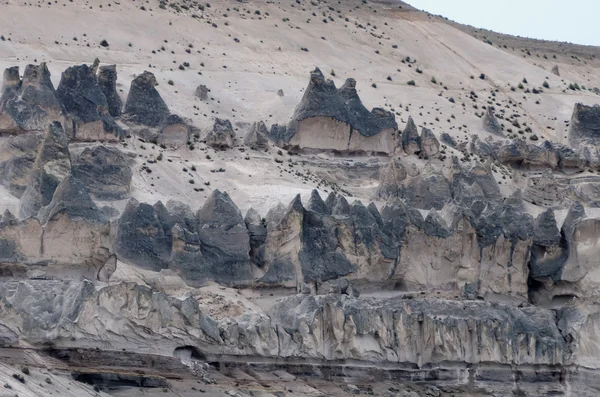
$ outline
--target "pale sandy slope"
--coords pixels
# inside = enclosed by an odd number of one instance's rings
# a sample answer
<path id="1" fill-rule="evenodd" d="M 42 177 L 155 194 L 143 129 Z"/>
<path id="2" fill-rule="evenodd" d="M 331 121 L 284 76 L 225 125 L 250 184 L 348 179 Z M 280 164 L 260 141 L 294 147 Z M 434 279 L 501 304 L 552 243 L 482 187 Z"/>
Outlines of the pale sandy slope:
<path id="1" fill-rule="evenodd" d="M 401 129 L 410 114 L 420 126 L 426 124 L 437 133 L 447 132 L 463 141 L 473 134 L 486 135 L 476 114 L 488 101 L 490 90 L 499 90 L 492 102 L 501 108 L 513 100 L 510 112 L 517 114 L 532 127 L 539 137 L 565 142 L 566 125 L 576 101 L 594 105 L 600 98 L 590 92 L 563 93 L 564 85 L 571 82 L 550 74 L 551 60 L 543 69 L 530 60 L 489 45 L 446 24 L 418 13 L 399 10 L 396 4 L 363 3 L 359 1 L 335 2 L 309 2 L 223 1 L 213 2 L 200 19 L 159 9 L 156 1 L 105 1 L 34 3 L 18 0 L 0 0 L 0 31 L 9 41 L 0 41 L 0 67 L 47 61 L 56 85 L 65 67 L 99 58 L 104 63 L 117 63 L 119 72 L 119 86 L 125 99 L 131 78 L 146 69 L 157 75 L 160 90 L 173 112 L 189 118 L 200 128 L 208 127 L 215 116 L 231 119 L 233 123 L 263 120 L 269 125 L 288 121 L 307 84 L 309 71 L 318 65 L 327 75 L 334 69 L 336 77 L 330 76 L 339 87 L 348 76 L 357 79 L 360 96 L 367 107 L 386 107 L 395 111 Z M 134 196 L 144 201 L 173 198 L 188 202 L 196 209 L 213 187 L 228 190 L 243 209 L 252 205 L 264 212 L 277 199 L 287 201 L 297 193 L 307 194 L 318 184 L 290 174 L 287 162 L 280 166 L 272 160 L 276 150 L 267 155 L 251 152 L 251 160 L 243 160 L 246 154 L 235 150 L 219 154 L 184 149 L 166 154 L 174 162 L 151 166 L 154 172 L 149 176 L 136 171 Z M 591 63 L 563 72 L 577 82 L 590 80 L 588 86 L 600 86 Z M 347 181 L 349 190 L 362 199 L 371 198 L 374 181 L 363 182 Z M 546 78 L 552 88 L 539 95 L 509 91 L 526 77 L 530 88 L 540 87 Z M 203 103 L 193 96 L 198 84 L 207 84 L 214 99 Z M 477 110 L 468 98 L 471 89 L 479 95 Z M 197 172 L 183 172 L 186 161 L 197 166 Z M 157 155 L 158 148 L 139 151 L 150 158 Z M 400 61 L 407 56 L 418 61 L 410 67 Z M 323 14 L 332 16 L 335 22 L 322 23 Z M 191 66 L 182 72 L 177 66 L 188 61 Z M 226 168 L 226 173 L 212 174 L 210 169 Z M 104 38 L 110 45 L 108 49 L 98 46 Z M 417 87 L 407 86 L 408 80 L 415 80 Z M 278 89 L 284 90 L 284 98 L 277 95 Z M 201 184 L 205 192 L 194 192 Z M 175 85 L 165 84 L 170 78 Z M 430 82 L 434 76 L 439 84 Z M 486 80 L 478 79 L 483 72 Z"/>

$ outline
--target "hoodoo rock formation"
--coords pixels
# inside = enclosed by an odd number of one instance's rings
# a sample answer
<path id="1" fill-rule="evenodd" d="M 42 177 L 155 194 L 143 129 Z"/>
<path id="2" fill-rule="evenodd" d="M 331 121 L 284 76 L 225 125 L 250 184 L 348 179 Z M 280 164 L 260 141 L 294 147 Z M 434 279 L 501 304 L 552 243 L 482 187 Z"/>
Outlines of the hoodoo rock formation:
<path id="1" fill-rule="evenodd" d="M 29 131 L 44 131 L 52 121 L 57 121 L 66 126 L 66 115 L 64 107 L 61 103 L 54 88 L 46 62 L 38 65 L 27 65 L 22 78 L 19 75 L 19 67 L 13 67 L 4 70 L 2 95 L 0 97 L 0 132 L 9 133 L 19 133 Z"/>
<path id="2" fill-rule="evenodd" d="M 0 67 L 4 70 L 0 106 L 0 396 L 120 396 L 341 397 L 350 395 L 384 397 L 592 397 L 600 395 L 600 262 L 600 80 L 594 72 L 600 67 L 598 48 L 488 34 L 482 43 L 481 31 L 418 11 L 401 1 L 191 2 L 162 0 L 153 5 L 122 2 L 98 5 L 4 2 L 0 7 Z M 81 58 L 100 51 L 110 64 L 81 64 Z M 317 64 L 328 68 L 312 70 L 307 88 L 303 77 Z"/>
<path id="3" fill-rule="evenodd" d="M 380 108 L 376 108 L 369 112 L 364 106 L 359 98 L 355 79 L 348 79 L 339 90 L 331 80 L 326 80 L 321 71 L 317 68 L 311 74 L 310 81 L 301 101 L 298 105 L 283 137 L 279 137 L 284 145 L 304 149 L 328 150 L 342 152 L 392 153 L 395 147 L 394 138 L 398 127 L 393 114 Z"/>

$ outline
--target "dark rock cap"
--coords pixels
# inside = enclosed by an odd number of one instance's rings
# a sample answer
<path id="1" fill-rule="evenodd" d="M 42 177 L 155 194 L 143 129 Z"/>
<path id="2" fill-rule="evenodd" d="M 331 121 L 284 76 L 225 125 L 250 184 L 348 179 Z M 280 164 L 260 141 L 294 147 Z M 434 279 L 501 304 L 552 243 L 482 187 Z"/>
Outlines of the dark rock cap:
<path id="1" fill-rule="evenodd" d="M 158 127 L 162 125 L 170 114 L 169 110 L 166 104 L 155 87 L 158 85 L 155 77 L 151 72 L 145 71 L 132 81 L 124 112 L 127 120 L 133 123 L 150 127 Z"/>

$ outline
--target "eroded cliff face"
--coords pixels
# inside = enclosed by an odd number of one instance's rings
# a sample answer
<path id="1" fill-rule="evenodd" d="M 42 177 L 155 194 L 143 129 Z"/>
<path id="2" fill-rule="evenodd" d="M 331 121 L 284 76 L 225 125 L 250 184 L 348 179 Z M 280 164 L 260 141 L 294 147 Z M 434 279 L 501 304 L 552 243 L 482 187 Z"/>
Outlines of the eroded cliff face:
<path id="1" fill-rule="evenodd" d="M 117 89 L 117 67 L 95 64 L 67 68 L 55 92 L 44 64 L 29 68 L 22 80 L 14 68 L 7 69 L 0 107 L 0 132 L 13 134 L 1 143 L 0 182 L 17 205 L 19 217 L 7 210 L 0 219 L 0 345 L 9 348 L 96 355 L 107 366 L 119 367 L 133 355 L 142 362 L 168 357 L 197 375 L 206 369 L 202 362 L 282 368 L 297 371 L 346 373 L 370 366 L 382 377 L 412 377 L 470 386 L 498 376 L 502 383 L 528 384 L 540 379 L 565 389 L 578 382 L 596 388 L 588 374 L 600 369 L 597 301 L 600 276 L 597 270 L 599 180 L 591 174 L 600 164 L 595 138 L 596 110 L 576 105 L 571 128 L 573 147 L 546 140 L 537 145 L 505 135 L 502 116 L 487 107 L 481 128 L 494 136 L 459 142 L 409 118 L 401 133 L 393 113 L 378 108 L 368 111 L 361 102 L 353 78 L 338 89 L 317 68 L 288 126 L 243 123 L 217 118 L 202 132 L 169 110 L 150 71 L 134 77 L 124 108 Z M 215 174 L 217 179 L 239 178 L 257 166 L 268 175 L 269 168 L 298 177 L 303 189 L 225 191 L 213 187 L 204 175 Z M 182 169 L 189 189 L 181 201 L 154 200 L 155 185 L 168 183 L 179 197 L 175 167 Z M 260 212 L 235 199 L 255 194 L 265 203 Z M 283 190 L 291 201 L 272 205 Z M 243 141 L 236 130 L 248 130 Z"/>

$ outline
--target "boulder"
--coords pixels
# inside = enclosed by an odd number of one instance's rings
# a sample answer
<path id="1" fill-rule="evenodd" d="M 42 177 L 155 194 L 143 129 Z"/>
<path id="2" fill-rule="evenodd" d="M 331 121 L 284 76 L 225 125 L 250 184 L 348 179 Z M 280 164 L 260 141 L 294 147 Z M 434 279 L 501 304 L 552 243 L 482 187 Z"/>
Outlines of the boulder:
<path id="1" fill-rule="evenodd" d="M 49 127 L 45 137 L 39 148 L 30 176 L 27 186 L 20 199 L 20 210 L 19 215 L 22 219 L 37 215 L 39 210 L 50 203 L 55 190 L 64 177 L 70 174 L 71 170 L 71 164 L 68 146 L 68 138 L 62 126 L 59 122 L 53 122 Z"/>
<path id="2" fill-rule="evenodd" d="M 382 109 L 376 108 L 369 112 L 362 103 L 356 90 L 356 80 L 348 79 L 342 87 L 338 90 L 333 82 L 325 79 L 321 71 L 317 68 L 312 72 L 309 84 L 288 125 L 284 136 L 280 140 L 284 146 L 293 146 L 302 149 L 332 150 L 342 152 L 374 152 L 391 153 L 394 148 L 393 141 L 397 126 L 394 115 Z"/>
<path id="3" fill-rule="evenodd" d="M 244 138 L 244 145 L 249 147 L 255 150 L 259 149 L 262 150 L 268 148 L 268 139 L 269 131 L 263 121 L 253 123 L 248 132 Z"/>
<path id="4" fill-rule="evenodd" d="M 427 128 L 423 128 L 421 134 L 420 138 L 421 156 L 425 159 L 429 159 L 433 157 L 438 155 L 440 151 L 440 144 L 436 136 L 431 130 Z"/>
<path id="5" fill-rule="evenodd" d="M 195 96 L 201 100 L 204 101 L 208 100 L 208 95 L 210 91 L 205 85 L 200 85 L 196 88 L 195 92 Z"/>
<path id="6" fill-rule="evenodd" d="M 444 132 L 440 135 L 440 139 L 442 143 L 452 148 L 456 148 L 457 147 L 457 143 L 455 139 L 450 135 L 449 134 Z"/>
<path id="7" fill-rule="evenodd" d="M 83 64 L 70 67 L 63 72 L 56 92 L 58 97 L 73 120 L 75 139 L 83 141 L 95 141 L 100 140 L 115 141 L 123 138 L 123 132 L 109 113 L 108 102 L 98 83 L 96 75 L 96 65 L 91 67 Z"/>
<path id="8" fill-rule="evenodd" d="M 114 200 L 121 199 L 129 195 L 133 173 L 127 157 L 117 148 L 100 145 L 85 148 L 80 153 L 72 156 L 72 171 L 73 176 L 83 183 L 88 191 L 97 198 L 103 200 Z"/>
<path id="9" fill-rule="evenodd" d="M 494 109 L 490 106 L 488 106 L 485 114 L 483 120 L 483 128 L 485 131 L 495 135 L 504 136 L 504 134 L 501 126 L 494 114 Z"/>
<path id="10" fill-rule="evenodd" d="M 103 66 L 100 66 L 97 78 L 99 86 L 107 101 L 109 115 L 115 118 L 120 117 L 122 113 L 123 104 L 120 96 L 117 91 L 116 84 L 117 86 L 117 74 L 116 65 L 107 65 Z"/>
<path id="11" fill-rule="evenodd" d="M 171 148 L 178 148 L 186 145 L 190 139 L 190 128 L 186 122 L 179 116 L 171 114 L 167 118 L 161 132 L 158 134 L 157 141 L 159 145 Z"/>
<path id="12" fill-rule="evenodd" d="M 407 124 L 405 128 L 402 132 L 400 141 L 402 148 L 404 152 L 410 155 L 415 154 L 419 154 L 421 150 L 421 145 L 420 138 L 417 127 L 410 115 Z"/>
<path id="13" fill-rule="evenodd" d="M 230 148 L 234 146 L 235 133 L 232 126 L 230 121 L 216 118 L 213 125 L 212 129 L 208 132 L 205 138 L 206 144 L 214 148 L 222 150 Z"/>
<path id="14" fill-rule="evenodd" d="M 170 114 L 169 110 L 166 104 L 155 87 L 158 85 L 156 78 L 151 72 L 146 71 L 138 76 L 132 81 L 129 93 L 126 102 L 123 117 L 126 120 L 134 124 L 154 128 L 162 126 Z"/>
<path id="15" fill-rule="evenodd" d="M 19 67 L 12 67 L 5 70 L 2 95 L 0 97 L 0 133 L 20 133 L 28 131 L 44 132 L 53 121 L 57 121 L 67 126 L 67 116 L 54 88 L 46 62 L 38 65 L 27 65 L 22 80 L 19 76 Z"/>

